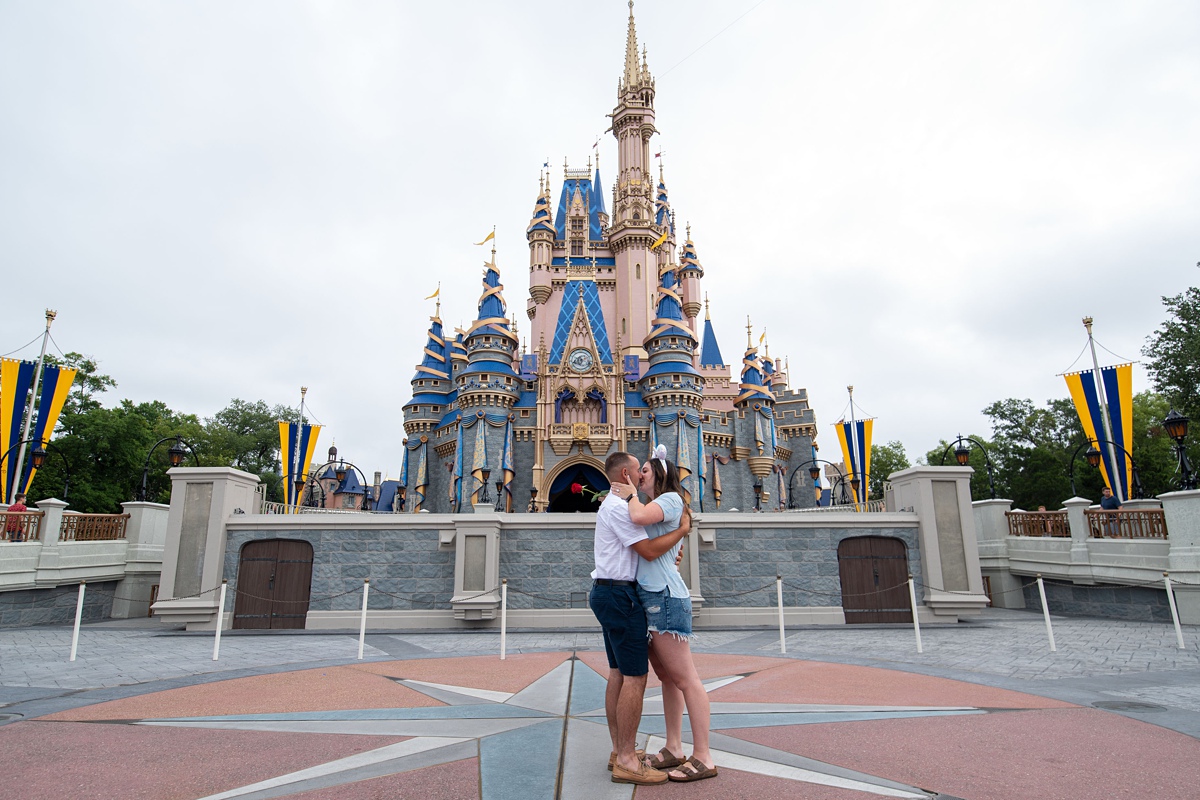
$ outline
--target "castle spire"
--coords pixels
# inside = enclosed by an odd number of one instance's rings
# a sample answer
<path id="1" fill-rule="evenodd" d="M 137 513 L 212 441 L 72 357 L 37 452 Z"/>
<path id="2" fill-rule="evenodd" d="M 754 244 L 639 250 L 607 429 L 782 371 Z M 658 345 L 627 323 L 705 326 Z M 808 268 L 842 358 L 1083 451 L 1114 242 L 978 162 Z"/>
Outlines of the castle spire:
<path id="1" fill-rule="evenodd" d="M 633 0 L 629 0 L 629 13 L 623 85 L 625 89 L 635 86 L 639 83 L 640 71 L 639 66 L 637 39 L 633 9 Z"/>

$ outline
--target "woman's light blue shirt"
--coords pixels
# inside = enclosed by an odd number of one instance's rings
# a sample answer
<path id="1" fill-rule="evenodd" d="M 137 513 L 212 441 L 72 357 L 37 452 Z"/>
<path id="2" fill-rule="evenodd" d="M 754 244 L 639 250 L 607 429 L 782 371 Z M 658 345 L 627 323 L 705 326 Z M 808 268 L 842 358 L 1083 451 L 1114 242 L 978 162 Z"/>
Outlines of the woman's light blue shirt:
<path id="1" fill-rule="evenodd" d="M 682 541 L 654 560 L 650 561 L 640 557 L 638 561 L 637 580 L 640 586 L 648 591 L 660 592 L 667 588 L 671 597 L 682 598 L 690 597 L 690 593 L 675 564 L 675 560 L 682 545 Z M 652 539 L 678 529 L 683 511 L 683 502 L 678 493 L 670 492 L 659 496 L 652 502 L 658 504 L 664 513 L 663 521 L 644 526 L 648 537 Z"/>

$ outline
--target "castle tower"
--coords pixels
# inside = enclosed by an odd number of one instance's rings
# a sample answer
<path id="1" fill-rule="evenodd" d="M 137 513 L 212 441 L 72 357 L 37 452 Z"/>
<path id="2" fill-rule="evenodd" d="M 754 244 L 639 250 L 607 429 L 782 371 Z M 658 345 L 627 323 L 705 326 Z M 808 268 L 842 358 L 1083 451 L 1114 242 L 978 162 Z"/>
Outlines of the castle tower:
<path id="1" fill-rule="evenodd" d="M 689 327 L 695 332 L 696 324 L 695 320 L 701 307 L 701 294 L 700 283 L 705 274 L 699 260 L 695 246 L 691 238 L 690 223 L 687 227 L 687 236 L 681 257 L 680 280 L 682 287 L 682 308 L 684 313 L 688 318 Z"/>
<path id="2" fill-rule="evenodd" d="M 411 381 L 413 396 L 403 407 L 405 433 L 411 435 L 431 432 L 445 413 L 450 410 L 451 396 L 454 389 L 447 357 L 447 344 L 444 338 L 439 299 L 435 313 L 430 319 L 431 323 L 428 332 L 423 357 Z"/>
<path id="3" fill-rule="evenodd" d="M 464 412 L 484 406 L 490 406 L 505 410 L 510 409 L 520 394 L 517 372 L 512 367 L 519 343 L 506 314 L 507 310 L 493 249 L 491 262 L 485 265 L 482 294 L 479 301 L 477 318 L 462 338 L 467 363 L 456 374 L 458 408 Z"/>
<path id="4" fill-rule="evenodd" d="M 528 310 L 528 315 L 531 320 L 536 316 L 536 306 L 544 304 L 550 298 L 552 290 L 551 271 L 555 233 L 552 215 L 549 183 L 545 176 L 539 175 L 539 194 L 535 204 L 533 214 L 527 229 L 527 238 L 530 250 L 530 295 L 532 303 Z"/>
<path id="5" fill-rule="evenodd" d="M 655 83 L 650 73 L 644 51 L 639 62 L 632 0 L 630 3 L 624 70 L 618 84 L 618 102 L 612 113 L 612 132 L 618 143 L 618 173 L 614 189 L 609 243 L 614 256 L 617 305 L 628 319 L 626 353 L 645 356 L 643 348 L 636 346 L 650 333 L 653 311 L 652 300 L 660 259 L 650 248 L 665 230 L 654 219 L 655 204 L 653 178 L 649 170 L 651 137 L 656 133 L 654 105 Z"/>
<path id="6" fill-rule="evenodd" d="M 757 347 L 753 345 L 751 326 L 748 318 L 747 323 L 747 348 L 743 357 L 740 387 L 735 405 L 740 412 L 735 427 L 735 449 L 747 457 L 751 474 L 760 479 L 772 473 L 774 463 L 776 443 L 776 435 L 774 419 L 774 398 L 768 386 L 768 377 L 764 374 L 762 361 L 757 357 Z"/>

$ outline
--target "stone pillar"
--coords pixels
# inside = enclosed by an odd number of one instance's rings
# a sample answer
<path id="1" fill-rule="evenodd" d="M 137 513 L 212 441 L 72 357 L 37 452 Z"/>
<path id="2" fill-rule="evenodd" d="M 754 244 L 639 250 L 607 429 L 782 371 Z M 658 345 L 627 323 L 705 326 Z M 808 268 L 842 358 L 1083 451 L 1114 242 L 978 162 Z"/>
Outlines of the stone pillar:
<path id="1" fill-rule="evenodd" d="M 500 548 L 500 514 L 479 507 L 471 517 L 456 517 L 454 541 L 455 552 L 454 593 L 451 599 L 455 620 L 490 620 L 496 618 L 500 604 L 499 552 Z"/>
<path id="2" fill-rule="evenodd" d="M 1068 521 L 1071 537 L 1071 545 L 1067 573 L 1074 582 L 1082 584 L 1094 584 L 1088 543 L 1090 532 L 1084 512 L 1093 505 L 1091 500 L 1079 497 L 1073 497 L 1062 504 L 1067 511 Z"/>
<path id="3" fill-rule="evenodd" d="M 975 520 L 970 497 L 970 478 L 974 471 L 969 467 L 924 467 L 918 466 L 892 474 L 891 481 L 898 507 L 914 509 L 919 519 L 918 535 L 923 574 L 917 577 L 923 585 L 923 602 L 935 615 L 956 619 L 961 616 L 976 614 L 989 603 L 983 589 Z"/>
<path id="4" fill-rule="evenodd" d="M 121 504 L 124 511 L 130 515 L 126 531 L 127 546 L 125 578 L 117 584 L 111 618 L 123 619 L 147 616 L 152 599 L 153 587 L 160 583 L 169 512 L 169 506 L 156 503 L 132 501 Z"/>
<path id="5" fill-rule="evenodd" d="M 1012 501 L 1003 499 L 991 499 L 972 502 L 977 535 L 981 572 L 989 581 L 992 607 L 1021 609 L 1025 607 L 1023 592 L 1019 591 L 1021 583 L 1010 571 L 1007 542 L 1009 533 L 1008 521 L 1005 513 L 1011 510 Z"/>
<path id="6" fill-rule="evenodd" d="M 234 513 L 254 512 L 255 491 L 259 481 L 258 476 L 228 467 L 178 467 L 167 471 L 173 482 L 166 528 L 159 598 L 151 610 L 166 624 L 186 623 L 189 630 L 214 630 L 220 585 L 223 578 L 226 538 L 226 521 Z M 232 620 L 233 596 L 227 596 L 225 626 Z"/>
<path id="7" fill-rule="evenodd" d="M 1169 548 L 1168 559 L 1169 571 L 1172 579 L 1192 584 L 1200 584 L 1200 490 L 1168 492 L 1159 496 L 1162 506 L 1167 527 Z M 1200 624 L 1200 586 L 1175 586 L 1174 591 L 1182 624 Z"/>
<path id="8" fill-rule="evenodd" d="M 53 498 L 48 498 L 34 503 L 43 514 L 38 534 L 42 545 L 38 556 L 37 565 L 38 577 L 46 578 L 42 571 L 52 570 L 56 578 L 60 565 L 60 555 L 58 547 L 63 515 L 69 503 Z M 48 579 L 53 586 L 53 579 Z"/>

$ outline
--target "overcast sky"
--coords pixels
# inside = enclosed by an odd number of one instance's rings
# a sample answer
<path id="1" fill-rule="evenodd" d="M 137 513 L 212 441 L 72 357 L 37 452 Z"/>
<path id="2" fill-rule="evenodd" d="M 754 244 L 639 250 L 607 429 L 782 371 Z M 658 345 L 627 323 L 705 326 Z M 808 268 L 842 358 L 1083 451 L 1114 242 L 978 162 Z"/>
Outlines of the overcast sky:
<path id="1" fill-rule="evenodd" d="M 527 332 L 528 224 L 542 162 L 549 158 L 558 190 L 564 156 L 581 168 L 597 137 L 606 192 L 615 176 L 615 141 L 604 135 L 623 61 L 627 8 L 624 2 L 11 2 L 0 3 L 0 267 L 5 285 L 0 352 L 15 350 L 40 333 L 47 305 L 60 312 L 52 332 L 61 349 L 93 355 L 120 384 L 106 399 L 158 400 L 204 417 L 236 398 L 297 404 L 302 384 L 322 431 L 319 454 L 335 439 L 343 455 L 365 470 L 399 474 L 402 414 L 439 279 L 449 327 L 475 318 L 484 249 L 472 246 L 495 225 L 506 298 Z M 636 29 L 657 80 L 656 114 L 671 200 L 681 224 L 690 220 L 724 357 L 737 366 L 750 313 L 757 334 L 766 325 L 771 354 L 789 356 L 792 385 L 808 388 L 826 458 L 833 456 L 848 383 L 875 422 L 875 441 L 901 440 L 913 459 L 945 437 L 990 431 L 980 409 L 1000 398 L 1066 396 L 1062 377 L 1087 341 L 1080 318 L 1093 315 L 1099 342 L 1129 360 L 1165 317 L 1161 299 L 1200 280 L 1200 4 L 1193 2 L 846 2 L 639 0 Z M 1145 369 L 1138 368 L 1134 391 L 1149 388 Z"/>

